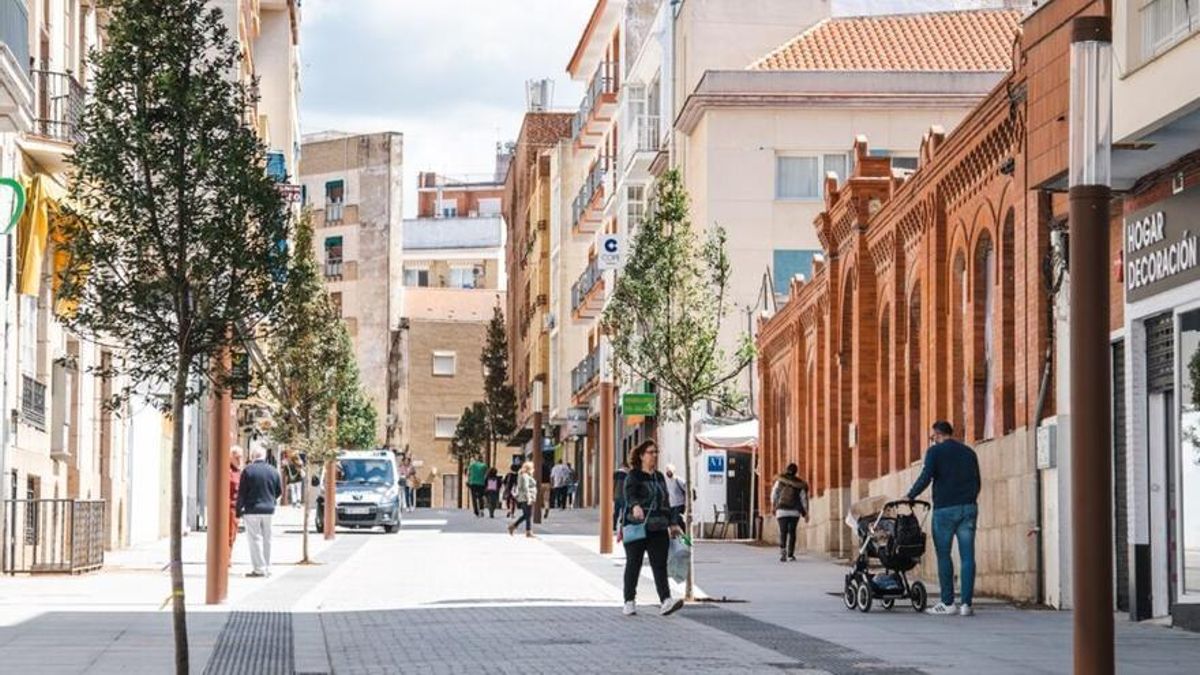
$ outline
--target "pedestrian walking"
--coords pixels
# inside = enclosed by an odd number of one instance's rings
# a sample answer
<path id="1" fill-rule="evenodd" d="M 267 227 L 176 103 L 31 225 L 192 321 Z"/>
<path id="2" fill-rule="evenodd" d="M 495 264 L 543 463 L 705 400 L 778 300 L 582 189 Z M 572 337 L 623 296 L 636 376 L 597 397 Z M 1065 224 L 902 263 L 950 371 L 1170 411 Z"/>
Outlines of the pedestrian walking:
<path id="1" fill-rule="evenodd" d="M 493 518 L 498 505 L 501 482 L 498 472 L 494 467 L 490 467 L 485 478 L 485 497 L 489 518 Z"/>
<path id="2" fill-rule="evenodd" d="M 266 452 L 260 445 L 251 449 L 251 462 L 242 472 L 238 492 L 237 511 L 245 523 L 253 568 L 247 577 L 264 577 L 270 575 L 271 541 L 271 523 L 277 501 L 282 493 L 280 473 L 266 461 Z"/>
<path id="3" fill-rule="evenodd" d="M 630 455 L 629 463 L 632 467 L 624 481 L 624 494 L 625 508 L 622 517 L 622 540 L 626 554 L 624 577 L 624 616 L 636 615 L 636 594 L 644 557 L 648 555 L 660 603 L 660 614 L 665 616 L 673 613 L 682 607 L 684 600 L 671 597 L 668 579 L 667 564 L 670 539 L 682 535 L 682 521 L 675 516 L 669 506 L 669 495 L 666 478 L 657 470 L 659 449 L 654 442 L 648 440 L 636 446 Z"/>
<path id="4" fill-rule="evenodd" d="M 229 483 L 228 487 L 230 500 L 228 523 L 229 562 L 232 566 L 232 554 L 234 545 L 238 532 L 238 514 L 237 509 L 240 479 L 243 463 L 243 452 L 241 447 L 235 445 L 230 448 Z"/>
<path id="5" fill-rule="evenodd" d="M 524 522 L 526 537 L 533 538 L 531 530 L 532 524 L 532 511 L 536 504 L 538 489 L 538 484 L 533 475 L 533 462 L 526 461 L 521 467 L 517 478 L 515 498 L 522 515 L 515 522 L 508 524 L 508 534 L 513 535 L 518 526 Z"/>
<path id="6" fill-rule="evenodd" d="M 561 458 L 551 471 L 550 479 L 551 485 L 551 508 L 565 509 L 567 492 L 569 481 L 569 470 L 566 465 L 564 460 Z"/>
<path id="7" fill-rule="evenodd" d="M 975 575 L 975 557 L 974 544 L 978 511 L 977 501 L 981 486 L 981 480 L 977 454 L 973 449 L 953 438 L 954 430 L 948 421 L 938 421 L 933 424 L 930 438 L 931 446 L 926 453 L 922 472 L 908 493 L 908 499 L 915 499 L 933 482 L 933 536 L 938 562 L 940 602 L 926 611 L 930 614 L 944 616 L 956 614 L 971 616 Z M 954 569 L 951 549 L 954 540 L 957 540 L 960 560 L 961 607 L 956 613 L 954 600 Z"/>
<path id="8" fill-rule="evenodd" d="M 471 497 L 473 511 L 476 517 L 482 517 L 484 506 L 483 499 L 484 501 L 485 482 L 488 466 L 479 458 L 474 458 L 468 466 L 468 471 L 467 482 Z"/>
<path id="9" fill-rule="evenodd" d="M 401 458 L 400 462 L 397 468 L 399 480 L 400 504 L 401 511 L 409 511 L 412 503 L 412 496 L 408 478 L 413 469 L 410 457 L 405 453 Z"/>
<path id="10" fill-rule="evenodd" d="M 578 508 L 577 500 L 578 476 L 571 463 L 567 462 L 568 475 L 567 496 L 567 504 L 569 508 Z"/>
<path id="11" fill-rule="evenodd" d="M 625 482 L 629 472 L 629 466 L 627 462 L 623 460 L 621 465 L 613 474 L 613 500 L 614 504 L 612 520 L 612 529 L 616 531 L 625 505 L 624 496 L 624 492 Z"/>
<path id="12" fill-rule="evenodd" d="M 409 494 L 409 512 L 414 511 L 417 505 L 418 492 L 421 485 L 420 479 L 414 467 L 410 467 L 410 472 L 407 479 Z"/>
<path id="13" fill-rule="evenodd" d="M 665 469 L 665 475 L 669 496 L 670 508 L 674 517 L 682 523 L 686 507 L 686 493 L 687 487 L 685 482 L 677 476 L 674 465 L 668 464 Z"/>
<path id="14" fill-rule="evenodd" d="M 808 497 L 809 489 L 807 483 L 798 477 L 798 466 L 794 463 L 789 463 L 784 472 L 777 476 L 771 492 L 771 502 L 779 529 L 780 555 L 780 562 L 794 561 L 798 520 L 803 517 L 806 523 L 809 519 L 808 510 Z"/>
<path id="15" fill-rule="evenodd" d="M 519 465 L 513 465 L 505 476 L 503 483 L 504 496 L 506 504 L 506 518 L 510 519 L 514 517 L 517 506 L 516 493 L 517 493 L 518 473 Z"/>
<path id="16" fill-rule="evenodd" d="M 302 466 L 298 456 L 294 453 L 289 453 L 285 455 L 285 474 L 287 479 L 288 503 L 295 508 L 301 507 L 303 482 L 302 473 Z"/>

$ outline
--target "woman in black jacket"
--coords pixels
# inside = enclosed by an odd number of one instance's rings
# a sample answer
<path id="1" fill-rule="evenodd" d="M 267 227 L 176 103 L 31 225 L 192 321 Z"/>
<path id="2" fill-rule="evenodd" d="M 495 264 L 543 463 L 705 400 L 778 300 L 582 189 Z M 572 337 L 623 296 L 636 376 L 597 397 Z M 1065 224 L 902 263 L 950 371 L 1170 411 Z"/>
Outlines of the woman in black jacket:
<path id="1" fill-rule="evenodd" d="M 665 616 L 673 613 L 682 607 L 684 600 L 671 598 L 668 580 L 667 564 L 670 539 L 682 534 L 682 520 L 671 511 L 665 476 L 657 470 L 659 450 L 653 441 L 644 441 L 630 453 L 630 470 L 624 484 L 624 496 L 625 508 L 621 518 L 624 525 L 645 524 L 645 536 L 632 541 L 626 536 L 623 540 L 626 556 L 624 579 L 624 616 L 636 615 L 636 593 L 644 556 L 648 554 L 660 602 L 660 614 Z"/>

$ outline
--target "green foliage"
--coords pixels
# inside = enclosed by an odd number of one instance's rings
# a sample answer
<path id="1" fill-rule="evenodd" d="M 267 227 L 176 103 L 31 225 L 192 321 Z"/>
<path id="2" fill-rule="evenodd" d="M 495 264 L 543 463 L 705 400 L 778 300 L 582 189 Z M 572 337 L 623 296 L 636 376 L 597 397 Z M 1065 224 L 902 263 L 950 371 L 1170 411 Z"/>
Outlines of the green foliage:
<path id="1" fill-rule="evenodd" d="M 71 196 L 63 250 L 72 260 L 57 295 L 65 304 L 78 307 L 67 322 L 77 331 L 119 344 L 128 356 L 124 369 L 133 382 L 171 386 L 183 370 L 187 378 L 186 400 L 195 401 L 210 370 L 209 358 L 230 341 L 229 327 L 235 323 L 251 328 L 278 303 L 281 289 L 274 275 L 286 267 L 288 252 L 278 244 L 287 239 L 291 216 L 274 182 L 265 174 L 265 149 L 244 116 L 255 98 L 233 75 L 239 67 L 239 50 L 220 15 L 201 0 L 112 0 L 105 49 L 92 55 L 92 94 L 80 124 L 86 140 L 76 148 Z"/>
<path id="2" fill-rule="evenodd" d="M 722 324 L 730 309 L 728 295 L 731 271 L 724 229 L 714 225 L 702 241 L 690 224 L 688 197 L 676 170 L 670 170 L 657 182 L 653 207 L 637 230 L 629 257 L 601 322 L 609 336 L 614 363 L 639 379 L 655 383 L 661 395 L 661 410 L 676 415 L 707 399 L 726 406 L 735 404 L 729 383 L 750 364 L 755 354 L 748 335 L 731 359 L 719 344 Z"/>
<path id="3" fill-rule="evenodd" d="M 371 399 L 358 383 L 358 370 L 354 367 L 354 386 L 344 389 L 338 401 L 338 422 L 337 431 L 339 447 L 351 449 L 362 449 L 374 447 L 377 436 L 378 413 Z"/>
<path id="4" fill-rule="evenodd" d="M 309 464 L 317 464 L 335 456 L 339 441 L 333 429 L 332 418 L 341 396 L 357 387 L 357 376 L 352 349 L 344 327 L 331 304 L 318 268 L 313 248 L 313 230 L 310 214 L 306 213 L 298 226 L 294 243 L 295 252 L 288 273 L 282 301 L 275 319 L 267 351 L 267 381 L 276 400 L 274 440 L 304 453 Z"/>
<path id="5" fill-rule="evenodd" d="M 474 459 L 481 459 L 492 437 L 490 431 L 487 406 L 481 402 L 476 402 L 463 411 L 450 444 L 450 455 L 464 465 Z"/>
<path id="6" fill-rule="evenodd" d="M 506 321 L 498 302 L 488 326 L 486 342 L 481 354 L 481 363 L 485 372 L 484 402 L 488 429 L 489 445 L 488 452 L 490 461 L 494 461 L 495 450 L 499 442 L 509 437 L 516 430 L 516 399 L 514 389 L 508 382 L 508 350 Z"/>

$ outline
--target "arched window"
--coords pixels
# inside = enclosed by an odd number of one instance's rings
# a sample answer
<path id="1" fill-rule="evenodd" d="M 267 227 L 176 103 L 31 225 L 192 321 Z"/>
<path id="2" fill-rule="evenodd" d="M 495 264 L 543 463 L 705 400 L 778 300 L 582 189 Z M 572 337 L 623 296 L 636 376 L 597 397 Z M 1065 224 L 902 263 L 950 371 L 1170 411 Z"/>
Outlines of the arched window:
<path id="1" fill-rule="evenodd" d="M 907 354 L 907 413 L 906 417 L 908 440 L 906 463 L 917 461 L 921 458 L 923 447 L 921 412 L 921 380 L 922 368 L 920 339 L 921 333 L 921 288 L 918 282 L 909 295 L 906 348 Z"/>
<path id="2" fill-rule="evenodd" d="M 890 444 L 892 418 L 891 413 L 892 389 L 890 327 L 890 308 L 885 307 L 881 315 L 879 334 L 879 374 L 877 399 L 879 404 L 878 416 L 879 446 L 877 475 L 881 476 L 896 469 L 896 458 Z"/>
<path id="3" fill-rule="evenodd" d="M 1015 313 L 1015 267 L 1014 250 L 1015 210 L 1010 207 L 1004 219 L 1001 237 L 1001 272 L 1002 276 L 1001 313 L 1001 324 L 1002 376 L 1002 433 L 1007 434 L 1016 428 L 1016 398 L 1015 394 L 1016 358 Z"/>
<path id="4" fill-rule="evenodd" d="M 974 423 L 973 433 L 976 440 L 993 438 L 995 434 L 994 406 L 994 368 L 995 360 L 994 305 L 996 278 L 995 251 L 990 234 L 986 230 L 976 244 L 973 265 L 972 330 L 973 334 L 972 347 L 974 379 L 973 385 Z"/>
<path id="5" fill-rule="evenodd" d="M 960 249 L 954 256 L 951 268 L 951 309 L 950 318 L 952 363 L 951 410 L 952 424 L 956 431 L 965 430 L 969 391 L 966 371 L 965 347 L 967 320 L 966 310 L 967 306 L 966 257 Z"/>

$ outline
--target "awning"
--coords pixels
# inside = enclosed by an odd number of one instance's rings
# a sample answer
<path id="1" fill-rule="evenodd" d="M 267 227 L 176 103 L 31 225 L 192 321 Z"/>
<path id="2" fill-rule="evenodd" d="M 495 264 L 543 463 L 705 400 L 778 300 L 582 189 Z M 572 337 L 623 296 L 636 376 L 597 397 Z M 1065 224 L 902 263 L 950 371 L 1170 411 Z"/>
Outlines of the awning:
<path id="1" fill-rule="evenodd" d="M 34 174 L 27 189 L 27 206 L 18 226 L 18 250 L 20 275 L 18 293 L 35 296 L 40 294 L 44 263 L 47 246 L 54 243 L 52 259 L 53 272 L 51 290 L 56 293 L 62 283 L 62 276 L 70 266 L 70 258 L 64 246 L 67 236 L 64 219 L 71 217 L 62 207 L 67 192 L 50 178 L 42 174 Z M 74 313 L 75 307 L 55 300 L 55 312 L 62 316 Z"/>
<path id="2" fill-rule="evenodd" d="M 532 437 L 533 432 L 531 428 L 526 427 L 518 430 L 507 442 L 507 447 L 523 447 Z"/>
<path id="3" fill-rule="evenodd" d="M 733 449 L 754 450 L 758 447 L 759 427 L 758 419 L 739 423 L 711 428 L 696 435 L 697 442 L 701 447 L 713 449 Z"/>

